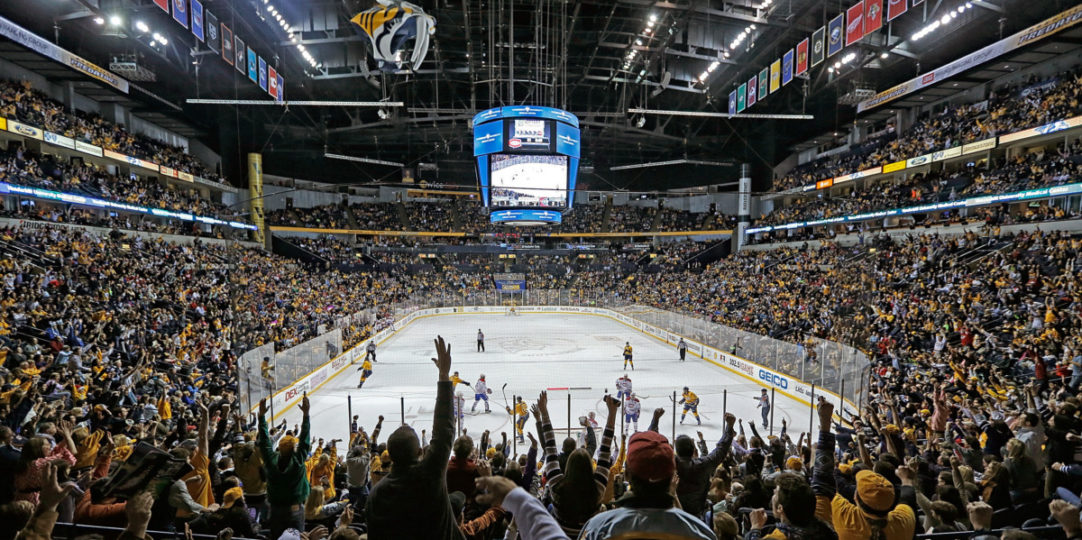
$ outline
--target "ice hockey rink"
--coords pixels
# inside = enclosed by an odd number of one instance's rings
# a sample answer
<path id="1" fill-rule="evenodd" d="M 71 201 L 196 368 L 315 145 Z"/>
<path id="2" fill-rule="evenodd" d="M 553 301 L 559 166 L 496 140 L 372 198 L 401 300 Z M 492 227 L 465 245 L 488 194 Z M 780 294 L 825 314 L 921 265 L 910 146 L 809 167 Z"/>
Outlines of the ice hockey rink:
<path id="1" fill-rule="evenodd" d="M 567 428 L 569 392 L 571 396 L 571 423 L 577 428 L 578 418 L 593 410 L 602 427 L 607 413 L 601 398 L 607 393 L 615 394 L 615 382 L 623 373 L 622 348 L 628 340 L 634 349 L 635 370 L 627 369 L 643 408 L 638 429 L 646 431 L 654 408 L 665 407 L 660 431 L 668 436 L 672 429 L 672 396 L 686 386 L 699 396 L 702 425 L 697 426 L 690 412 L 683 425 L 677 424 L 675 433 L 693 436 L 700 429 L 709 441 L 720 437 L 725 408 L 744 420 L 746 430 L 749 421 L 762 422 L 756 404 L 762 386 L 688 353 L 687 362 L 680 362 L 676 348 L 611 319 L 595 315 L 523 313 L 515 317 L 502 314 L 458 314 L 420 318 L 379 345 L 374 371 L 362 389 L 357 389 L 360 362 L 326 382 L 310 396 L 313 437 L 347 439 L 349 424 L 347 396 L 352 396 L 352 412 L 369 434 L 379 415 L 385 416 L 382 440 L 401 423 L 404 409 L 404 423 L 431 433 L 437 377 L 433 340 L 439 334 L 451 345 L 452 369 L 472 385 L 483 372 L 492 391 L 489 402 L 491 413 L 485 415 L 483 401 L 472 415 L 473 390 L 461 384 L 455 389 L 466 397 L 463 427 L 476 438 L 486 429 L 495 434 L 497 442 L 501 432 L 513 433 L 512 419 L 504 407 L 504 396 L 522 395 L 532 405 L 542 389 L 587 386 L 590 390 L 549 390 L 549 412 L 556 431 Z M 809 407 L 777 393 L 775 411 L 775 434 L 780 430 L 783 417 L 790 423 L 789 434 L 795 441 L 803 431 L 808 431 Z M 477 329 L 484 331 L 486 352 L 476 352 Z M 301 418 L 295 406 L 283 416 L 291 426 Z M 526 430 L 534 430 L 534 418 L 529 419 Z"/>

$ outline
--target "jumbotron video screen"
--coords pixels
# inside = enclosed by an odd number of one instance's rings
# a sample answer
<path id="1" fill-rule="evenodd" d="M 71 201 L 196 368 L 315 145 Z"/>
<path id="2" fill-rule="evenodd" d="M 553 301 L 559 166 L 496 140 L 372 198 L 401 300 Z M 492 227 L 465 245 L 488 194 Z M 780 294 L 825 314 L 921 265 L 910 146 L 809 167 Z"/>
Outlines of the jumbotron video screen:
<path id="1" fill-rule="evenodd" d="M 492 206 L 501 207 L 563 208 L 567 205 L 568 157 L 560 155 L 527 155 L 495 154 L 491 156 L 490 166 L 491 184 L 492 188 L 491 201 Z"/>

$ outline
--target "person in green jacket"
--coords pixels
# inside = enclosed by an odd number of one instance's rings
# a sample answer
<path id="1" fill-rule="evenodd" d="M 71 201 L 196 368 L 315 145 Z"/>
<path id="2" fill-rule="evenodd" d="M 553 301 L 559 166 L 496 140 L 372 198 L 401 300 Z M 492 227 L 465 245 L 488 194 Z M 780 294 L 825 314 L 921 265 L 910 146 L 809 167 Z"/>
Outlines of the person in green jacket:
<path id="1" fill-rule="evenodd" d="M 280 441 L 276 450 L 272 448 L 268 427 L 265 417 L 267 409 L 266 397 L 259 402 L 259 429 L 257 444 L 262 455 L 266 481 L 267 503 L 270 509 L 267 525 L 271 531 L 270 538 L 277 540 L 286 529 L 293 528 L 301 532 L 305 530 L 304 505 L 310 492 L 305 461 L 311 450 L 309 410 L 310 404 L 305 392 L 300 405 L 303 416 L 299 439 L 288 435 Z"/>

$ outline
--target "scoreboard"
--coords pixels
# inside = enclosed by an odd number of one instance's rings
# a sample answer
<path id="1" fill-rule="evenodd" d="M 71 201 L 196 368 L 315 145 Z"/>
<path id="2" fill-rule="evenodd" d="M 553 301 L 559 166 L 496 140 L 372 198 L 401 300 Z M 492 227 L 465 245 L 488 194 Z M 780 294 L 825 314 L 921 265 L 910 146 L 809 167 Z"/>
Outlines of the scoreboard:
<path id="1" fill-rule="evenodd" d="M 561 222 L 562 212 L 571 207 L 580 156 L 580 139 L 579 122 L 576 116 L 566 111 L 549 107 L 511 106 L 487 110 L 475 115 L 473 122 L 474 148 L 477 175 L 484 204 L 491 209 L 491 222 L 512 225 L 556 224 Z"/>

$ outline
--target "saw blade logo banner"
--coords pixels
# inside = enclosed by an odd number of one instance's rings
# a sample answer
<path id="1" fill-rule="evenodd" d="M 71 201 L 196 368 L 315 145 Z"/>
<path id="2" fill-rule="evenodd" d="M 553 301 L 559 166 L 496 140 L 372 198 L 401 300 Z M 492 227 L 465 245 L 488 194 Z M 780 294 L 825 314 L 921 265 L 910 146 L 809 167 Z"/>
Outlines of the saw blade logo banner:
<path id="1" fill-rule="evenodd" d="M 419 69 L 427 54 L 431 36 L 435 34 L 436 19 L 426 14 L 421 7 L 411 3 L 397 0 L 378 0 L 379 4 L 354 16 L 350 21 L 361 27 L 370 40 L 374 59 L 378 61 L 380 71 L 395 71 L 406 66 L 413 70 Z M 412 51 L 407 50 L 411 40 L 413 44 Z"/>

